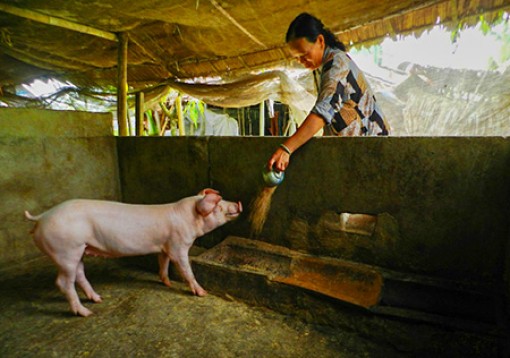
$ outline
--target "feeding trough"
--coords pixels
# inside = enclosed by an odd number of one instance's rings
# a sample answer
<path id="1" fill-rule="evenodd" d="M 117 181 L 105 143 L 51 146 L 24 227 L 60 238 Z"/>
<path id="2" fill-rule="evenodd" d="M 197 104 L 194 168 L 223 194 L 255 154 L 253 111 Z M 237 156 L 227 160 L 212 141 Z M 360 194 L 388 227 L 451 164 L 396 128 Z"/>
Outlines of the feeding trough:
<path id="1" fill-rule="evenodd" d="M 263 277 L 270 282 L 275 282 L 315 292 L 365 308 L 369 308 L 377 304 L 381 295 L 383 279 L 380 273 L 368 266 L 337 259 L 307 255 L 293 250 L 259 241 L 250 240 L 238 237 L 228 237 L 222 243 L 194 258 L 195 265 L 229 269 Z"/>
<path id="2" fill-rule="evenodd" d="M 490 324 L 494 323 L 499 309 L 495 301 L 496 295 L 491 291 L 482 292 L 464 287 L 457 282 L 447 281 L 435 278 L 394 272 L 378 267 L 335 258 L 309 255 L 283 247 L 256 240 L 230 236 L 216 246 L 193 258 L 193 266 L 204 286 L 256 303 L 262 303 L 278 309 L 285 305 L 289 305 L 295 309 L 303 306 L 307 310 L 313 306 L 322 313 L 314 313 L 332 319 L 330 310 L 321 311 L 325 306 L 336 307 L 346 304 L 378 314 L 413 320 L 439 323 L 459 327 L 469 327 L 480 326 L 481 321 Z"/>

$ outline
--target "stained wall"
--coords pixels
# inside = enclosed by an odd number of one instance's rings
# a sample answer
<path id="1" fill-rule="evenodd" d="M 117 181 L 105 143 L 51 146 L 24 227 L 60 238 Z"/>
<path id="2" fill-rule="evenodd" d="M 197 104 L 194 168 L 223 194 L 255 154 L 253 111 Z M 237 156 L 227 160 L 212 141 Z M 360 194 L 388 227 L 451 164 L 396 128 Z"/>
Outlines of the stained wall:
<path id="1" fill-rule="evenodd" d="M 159 202 L 193 194 L 206 185 L 218 189 L 226 199 L 243 201 L 246 211 L 239 220 L 198 241 L 201 246 L 212 247 L 229 234 L 253 238 L 315 254 L 349 259 L 401 271 L 457 279 L 473 280 L 481 283 L 501 282 L 507 258 L 509 205 L 510 155 L 510 139 L 497 137 L 455 138 L 315 138 L 293 155 L 283 183 L 275 190 L 266 223 L 261 234 L 254 237 L 248 218 L 251 203 L 264 187 L 261 174 L 265 162 L 282 139 L 275 138 L 245 137 L 219 138 L 118 138 L 118 148 L 123 197 L 128 202 Z M 342 232 L 337 224 L 340 213 L 360 213 L 374 216 L 377 224 L 370 236 Z M 152 157 L 154 165 L 147 164 Z"/>
<path id="2" fill-rule="evenodd" d="M 25 220 L 24 211 L 28 210 L 33 214 L 38 214 L 65 200 L 73 198 L 90 198 L 118 200 L 120 196 L 115 139 L 112 135 L 112 114 L 42 110 L 1 108 L 0 114 L 0 268 L 22 263 L 40 255 L 29 233 L 34 224 Z"/>

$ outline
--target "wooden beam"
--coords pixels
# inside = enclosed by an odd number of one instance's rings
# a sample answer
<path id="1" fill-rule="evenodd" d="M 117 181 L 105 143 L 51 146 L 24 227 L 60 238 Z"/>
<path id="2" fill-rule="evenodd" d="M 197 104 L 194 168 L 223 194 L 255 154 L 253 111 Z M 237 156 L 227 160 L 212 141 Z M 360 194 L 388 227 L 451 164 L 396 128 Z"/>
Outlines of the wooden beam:
<path id="1" fill-rule="evenodd" d="M 117 63 L 118 71 L 117 98 L 117 117 L 119 132 L 119 136 L 129 136 L 127 109 L 127 91 L 128 87 L 127 80 L 127 69 L 128 37 L 127 33 L 119 33 L 118 36 L 119 40 L 118 47 L 118 65 Z"/>
<path id="2" fill-rule="evenodd" d="M 112 41 L 117 41 L 117 36 L 113 33 L 105 31 L 59 18 L 47 15 L 30 10 L 18 8 L 13 6 L 2 3 L 0 3 L 0 11 L 41 23 L 53 26 L 55 26 L 82 33 L 106 39 Z"/>

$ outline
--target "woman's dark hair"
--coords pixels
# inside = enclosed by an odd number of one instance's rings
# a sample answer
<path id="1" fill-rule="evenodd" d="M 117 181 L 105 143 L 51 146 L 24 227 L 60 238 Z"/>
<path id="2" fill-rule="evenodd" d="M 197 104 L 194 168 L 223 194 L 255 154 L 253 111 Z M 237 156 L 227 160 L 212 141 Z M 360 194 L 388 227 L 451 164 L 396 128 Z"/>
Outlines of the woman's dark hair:
<path id="1" fill-rule="evenodd" d="M 326 44 L 330 47 L 339 49 L 346 52 L 346 46 L 340 41 L 336 37 L 329 29 L 325 28 L 322 22 L 315 17 L 307 13 L 301 13 L 290 23 L 286 36 L 286 41 L 287 43 L 300 38 L 305 38 L 310 42 L 315 42 L 320 33 L 324 36 Z"/>

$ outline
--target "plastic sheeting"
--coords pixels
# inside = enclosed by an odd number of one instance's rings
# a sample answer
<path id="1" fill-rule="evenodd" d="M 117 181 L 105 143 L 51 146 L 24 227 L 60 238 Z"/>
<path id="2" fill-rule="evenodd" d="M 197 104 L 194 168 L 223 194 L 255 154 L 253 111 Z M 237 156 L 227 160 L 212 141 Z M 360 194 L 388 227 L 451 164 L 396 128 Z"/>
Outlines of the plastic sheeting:
<path id="1" fill-rule="evenodd" d="M 221 107 L 234 108 L 240 108 L 255 105 L 269 99 L 283 103 L 289 106 L 290 110 L 290 120 L 298 125 L 302 122 L 315 103 L 316 97 L 313 92 L 313 79 L 309 72 L 297 71 L 293 77 L 285 72 L 276 70 L 246 77 L 238 81 L 218 84 L 209 84 L 172 82 L 169 86 L 201 100 L 209 104 Z M 308 75 L 302 76 L 303 72 Z"/>
<path id="2" fill-rule="evenodd" d="M 510 90 L 507 84 L 510 80 L 510 68 L 503 72 L 462 70 L 427 67 L 403 63 L 400 69 L 377 68 L 372 74 L 370 69 L 363 70 L 390 125 L 392 136 L 510 136 Z M 249 76 L 234 82 L 211 84 L 172 82 L 167 85 L 212 105 L 223 107 L 240 108 L 254 105 L 269 99 L 289 105 L 289 117 L 288 128 L 284 129 L 284 135 L 291 135 L 302 122 L 313 106 L 316 98 L 311 72 L 304 70 L 293 70 L 284 72 L 278 70 Z"/>
<path id="3" fill-rule="evenodd" d="M 393 71 L 386 81 L 378 81 L 381 77 L 372 76 L 369 81 L 377 87 L 376 97 L 390 124 L 393 136 L 510 136 L 510 88 L 508 84 L 510 80 L 510 67 L 505 72 L 441 68 L 404 63 L 401 71 Z"/>
<path id="4" fill-rule="evenodd" d="M 192 122 L 189 118 L 185 117 L 186 123 L 186 135 L 205 136 L 239 136 L 239 126 L 237 120 L 224 113 L 217 113 L 209 109 L 205 108 L 203 113 L 199 117 L 196 124 Z"/>

